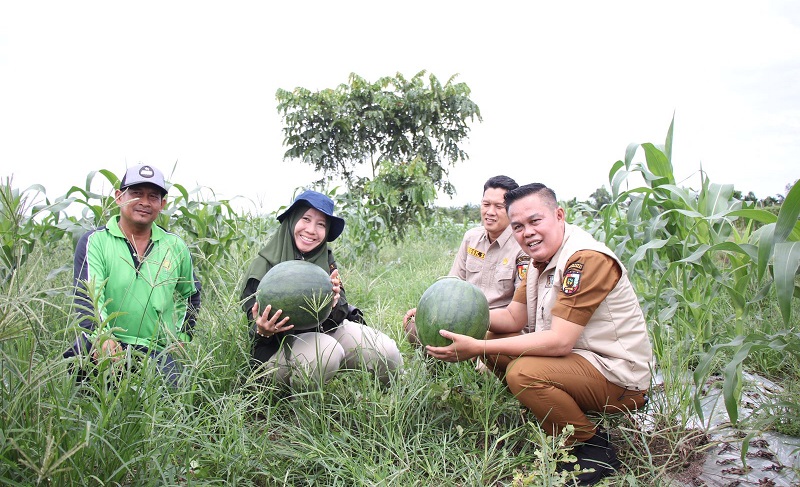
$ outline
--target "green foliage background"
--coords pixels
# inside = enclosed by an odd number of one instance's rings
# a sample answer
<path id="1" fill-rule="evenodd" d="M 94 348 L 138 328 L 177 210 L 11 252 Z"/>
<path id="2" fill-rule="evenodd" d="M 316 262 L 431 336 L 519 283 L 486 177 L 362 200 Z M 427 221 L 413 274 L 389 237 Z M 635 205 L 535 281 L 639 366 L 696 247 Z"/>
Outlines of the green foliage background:
<path id="1" fill-rule="evenodd" d="M 348 81 L 334 88 L 313 92 L 300 86 L 292 90 L 279 89 L 276 94 L 278 109 L 284 121 L 284 145 L 288 148 L 283 157 L 311 164 L 322 177 L 316 184 L 322 187 L 334 179 L 340 179 L 353 199 L 364 205 L 371 226 L 377 226 L 396 243 L 402 239 L 409 227 L 429 222 L 437 190 L 449 195 L 454 194 L 454 188 L 448 179 L 449 168 L 469 157 L 461 146 L 470 131 L 469 123 L 481 119 L 479 107 L 470 97 L 471 90 L 465 83 L 457 82 L 454 75 L 443 84 L 432 74 L 421 71 L 409 79 L 399 73 L 370 82 L 354 73 L 350 75 Z M 369 171 L 358 171 L 363 166 L 367 166 Z"/>

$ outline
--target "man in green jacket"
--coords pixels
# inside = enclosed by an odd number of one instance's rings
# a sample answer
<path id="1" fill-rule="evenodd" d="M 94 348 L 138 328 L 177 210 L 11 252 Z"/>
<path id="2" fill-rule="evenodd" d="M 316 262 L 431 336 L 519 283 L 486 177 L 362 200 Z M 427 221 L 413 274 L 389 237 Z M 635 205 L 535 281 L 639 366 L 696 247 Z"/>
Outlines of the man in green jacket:
<path id="1" fill-rule="evenodd" d="M 200 301 L 200 282 L 195 278 L 190 250 L 180 237 L 159 227 L 155 221 L 166 204 L 167 187 L 162 172 L 151 165 L 138 165 L 128 169 L 115 193 L 115 200 L 119 208 L 119 215 L 108 221 L 106 225 L 84 234 L 77 244 L 74 259 L 75 302 L 83 330 L 73 346 L 64 353 L 65 358 L 88 353 L 95 362 L 103 355 L 110 355 L 115 361 L 129 349 L 137 350 L 156 360 L 161 371 L 171 384 L 177 384 L 179 369 L 169 351 L 191 340 Z"/>

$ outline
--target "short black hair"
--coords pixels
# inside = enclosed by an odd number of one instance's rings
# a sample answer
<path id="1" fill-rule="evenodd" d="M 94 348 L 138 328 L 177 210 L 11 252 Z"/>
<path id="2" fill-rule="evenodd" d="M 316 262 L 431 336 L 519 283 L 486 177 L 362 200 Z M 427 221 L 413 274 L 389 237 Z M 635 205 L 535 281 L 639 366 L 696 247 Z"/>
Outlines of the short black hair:
<path id="1" fill-rule="evenodd" d="M 507 192 L 504 198 L 507 211 L 512 203 L 524 197 L 531 195 L 537 195 L 550 206 L 555 209 L 559 204 L 554 191 L 543 184 L 539 183 L 530 183 L 516 188 Z"/>
<path id="2" fill-rule="evenodd" d="M 518 183 L 513 179 L 507 176 L 503 175 L 498 175 L 488 179 L 484 185 L 483 191 L 485 193 L 487 189 L 494 188 L 500 188 L 509 191 L 513 190 L 519 187 Z"/>

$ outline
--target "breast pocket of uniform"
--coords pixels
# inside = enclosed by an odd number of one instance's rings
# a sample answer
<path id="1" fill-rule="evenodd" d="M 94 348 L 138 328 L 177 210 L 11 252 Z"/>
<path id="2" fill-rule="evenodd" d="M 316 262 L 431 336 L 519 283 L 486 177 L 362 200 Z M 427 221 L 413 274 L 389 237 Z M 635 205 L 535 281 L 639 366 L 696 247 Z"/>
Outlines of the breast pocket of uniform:
<path id="1" fill-rule="evenodd" d="M 471 255 L 468 255 L 465 264 L 466 270 L 468 274 L 475 274 L 483 272 L 484 260 L 480 259 Z"/>
<path id="2" fill-rule="evenodd" d="M 499 285 L 502 289 L 506 291 L 510 291 L 514 289 L 515 268 L 510 266 L 497 266 L 495 273 L 495 277 Z"/>

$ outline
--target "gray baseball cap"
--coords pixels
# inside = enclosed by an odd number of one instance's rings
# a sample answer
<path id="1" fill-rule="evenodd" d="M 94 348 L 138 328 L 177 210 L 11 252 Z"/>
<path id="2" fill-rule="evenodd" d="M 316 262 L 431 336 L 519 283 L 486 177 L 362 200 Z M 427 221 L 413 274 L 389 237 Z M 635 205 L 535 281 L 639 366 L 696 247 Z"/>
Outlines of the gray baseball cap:
<path id="1" fill-rule="evenodd" d="M 120 183 L 120 191 L 134 185 L 146 183 L 152 184 L 162 190 L 163 195 L 166 195 L 168 192 L 163 174 L 158 168 L 150 165 L 139 165 L 128 168 Z"/>

